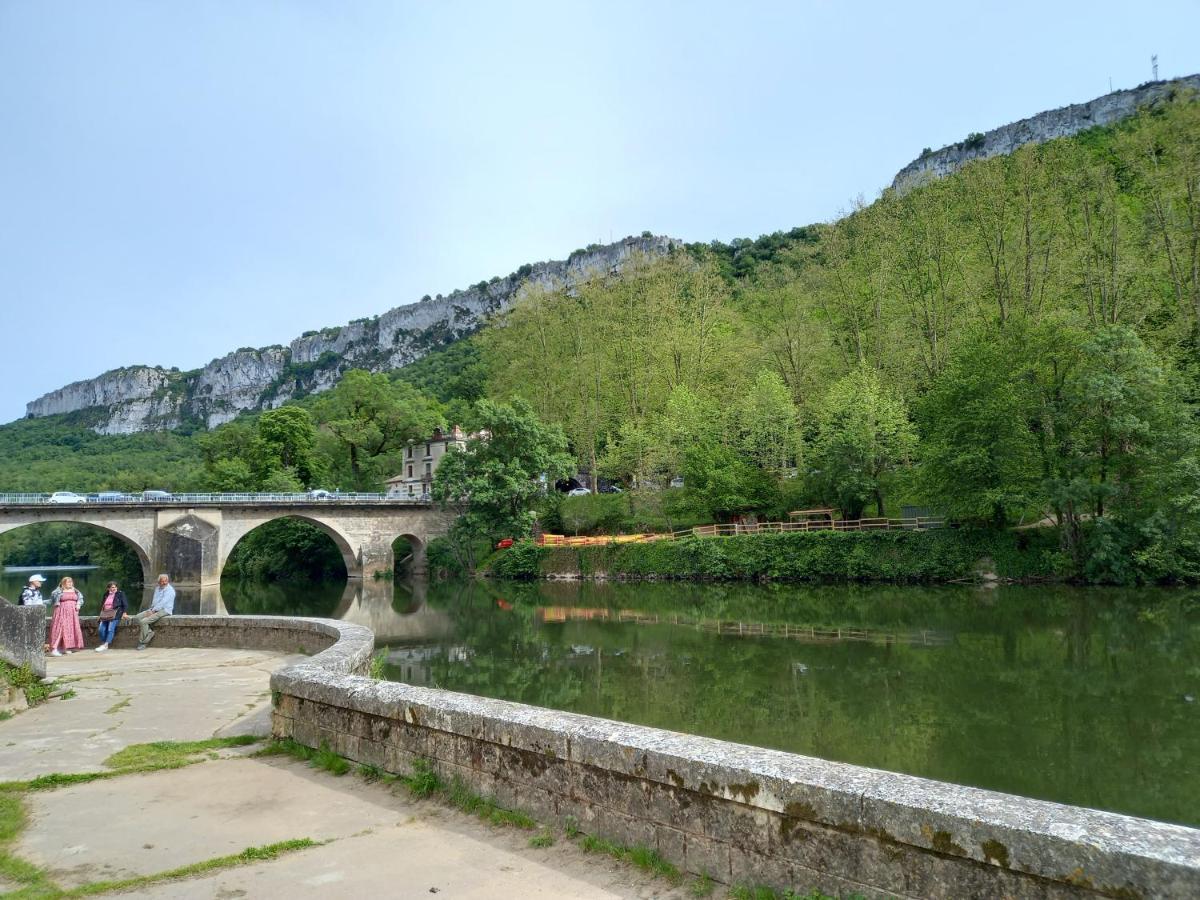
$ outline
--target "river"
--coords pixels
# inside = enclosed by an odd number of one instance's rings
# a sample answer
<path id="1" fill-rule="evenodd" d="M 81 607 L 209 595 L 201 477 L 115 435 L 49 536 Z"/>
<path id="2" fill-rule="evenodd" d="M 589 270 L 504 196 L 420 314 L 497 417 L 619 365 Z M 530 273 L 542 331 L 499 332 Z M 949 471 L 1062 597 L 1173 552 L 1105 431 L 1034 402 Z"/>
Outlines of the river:
<path id="1" fill-rule="evenodd" d="M 925 587 L 448 582 L 339 584 L 228 584 L 203 591 L 182 589 L 177 612 L 332 616 L 372 627 L 385 653 L 389 678 L 596 715 L 1046 799 L 1200 826 L 1200 590 L 1056 587 Z M 92 612 L 107 576 L 95 571 L 80 578 Z M 0 576 L 0 595 L 15 598 L 25 575 Z"/>

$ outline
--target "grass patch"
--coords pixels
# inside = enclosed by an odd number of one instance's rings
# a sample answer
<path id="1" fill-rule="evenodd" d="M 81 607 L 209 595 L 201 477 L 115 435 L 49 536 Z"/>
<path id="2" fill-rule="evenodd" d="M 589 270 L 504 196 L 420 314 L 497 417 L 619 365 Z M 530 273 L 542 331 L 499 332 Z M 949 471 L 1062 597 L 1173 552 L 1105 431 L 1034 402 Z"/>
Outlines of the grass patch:
<path id="1" fill-rule="evenodd" d="M 531 848 L 540 849 L 547 848 L 553 846 L 555 842 L 554 836 L 547 830 L 544 830 L 537 835 L 530 838 L 528 843 Z"/>
<path id="2" fill-rule="evenodd" d="M 494 801 L 473 792 L 464 782 L 456 778 L 443 791 L 449 803 L 464 812 L 475 815 L 494 825 L 516 827 L 525 830 L 534 830 L 538 824 L 531 818 L 523 813 L 498 806 Z"/>
<path id="3" fill-rule="evenodd" d="M 111 771 L 80 773 L 52 773 L 29 780 L 0 783 L 0 791 L 17 792 L 49 790 L 127 775 L 162 770 L 175 769 L 201 762 L 206 758 L 217 758 L 211 751 L 229 747 L 250 745 L 262 739 L 254 736 L 241 736 L 186 742 L 165 741 L 132 745 L 111 755 L 103 762 Z"/>
<path id="4" fill-rule="evenodd" d="M 116 703 L 105 711 L 105 714 L 112 715 L 117 713 L 129 706 L 131 702 L 131 697 L 126 697 Z"/>
<path id="5" fill-rule="evenodd" d="M 573 816 L 566 816 L 564 828 L 567 837 L 572 840 L 580 836 L 582 833 L 577 821 Z"/>
<path id="6" fill-rule="evenodd" d="M 312 760 L 317 751 L 298 743 L 288 738 L 281 740 L 273 740 L 252 755 L 257 757 L 266 756 L 288 756 L 298 760 L 307 762 Z"/>
<path id="7" fill-rule="evenodd" d="M 0 675 L 11 687 L 22 690 L 29 706 L 34 706 L 46 701 L 51 691 L 51 686 L 47 684 L 42 684 L 40 679 L 32 670 L 27 662 L 18 668 L 6 662 L 0 661 Z"/>
<path id="8" fill-rule="evenodd" d="M 333 775 L 340 777 L 350 771 L 350 763 L 344 758 L 330 750 L 327 745 L 323 744 L 312 758 L 312 765 L 317 768 L 322 769 Z"/>
<path id="9" fill-rule="evenodd" d="M 69 689 L 63 693 L 58 699 L 63 700 L 69 700 L 74 698 L 78 695 L 74 689 Z"/>
<path id="10" fill-rule="evenodd" d="M 626 847 L 595 836 L 585 835 L 579 845 L 585 852 L 606 854 L 616 859 L 629 863 L 646 872 L 669 880 L 673 883 L 677 883 L 683 878 L 678 868 L 663 858 L 654 850 L 642 846 Z"/>
<path id="11" fill-rule="evenodd" d="M 0 722 L 5 721 L 13 717 L 15 714 L 12 710 L 8 709 L 0 710 Z"/>
<path id="12" fill-rule="evenodd" d="M 20 889 L 5 896 L 27 897 L 52 896 L 57 890 L 43 869 L 10 854 L 10 847 L 27 825 L 27 817 L 23 798 L 19 791 L 0 791 L 0 880 L 18 885 Z"/>
<path id="13" fill-rule="evenodd" d="M 108 757 L 103 763 L 113 769 L 146 771 L 158 769 L 177 768 L 197 762 L 195 756 L 219 749 L 251 745 L 262 739 L 251 734 L 231 737 L 207 739 L 198 741 L 162 741 L 132 745 Z"/>
<path id="14" fill-rule="evenodd" d="M 702 898 L 710 896 L 715 891 L 715 882 L 706 872 L 694 880 L 690 886 L 689 891 L 691 895 L 698 898 Z"/>
<path id="15" fill-rule="evenodd" d="M 420 798 L 428 797 L 435 793 L 444 789 L 444 784 L 436 773 L 432 769 L 428 762 L 424 760 L 417 760 L 414 764 L 414 773 L 404 780 L 411 793 Z"/>
<path id="16" fill-rule="evenodd" d="M 205 874 L 218 870 L 227 869 L 276 859 L 284 855 L 322 844 L 307 838 L 290 840 L 257 847 L 249 847 L 239 853 L 206 860 L 163 872 L 119 880 L 94 882 L 71 890 L 51 895 L 66 898 L 88 896 L 136 889 L 163 882 Z"/>
<path id="17" fill-rule="evenodd" d="M 385 680 L 386 653 L 382 650 L 373 655 L 370 663 L 369 672 L 369 676 L 377 680 Z"/>

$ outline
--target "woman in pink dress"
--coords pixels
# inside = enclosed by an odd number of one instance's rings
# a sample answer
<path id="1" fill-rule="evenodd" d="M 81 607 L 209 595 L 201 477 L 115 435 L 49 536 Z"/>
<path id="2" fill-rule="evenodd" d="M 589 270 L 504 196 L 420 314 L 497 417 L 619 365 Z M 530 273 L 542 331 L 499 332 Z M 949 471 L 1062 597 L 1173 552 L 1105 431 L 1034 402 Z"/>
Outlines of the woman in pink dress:
<path id="1" fill-rule="evenodd" d="M 83 602 L 83 593 L 76 589 L 72 578 L 68 576 L 62 579 L 59 585 L 51 594 L 51 602 L 54 608 L 50 634 L 51 657 L 64 655 L 59 648 L 60 642 L 68 655 L 84 647 L 79 615 L 79 610 Z"/>

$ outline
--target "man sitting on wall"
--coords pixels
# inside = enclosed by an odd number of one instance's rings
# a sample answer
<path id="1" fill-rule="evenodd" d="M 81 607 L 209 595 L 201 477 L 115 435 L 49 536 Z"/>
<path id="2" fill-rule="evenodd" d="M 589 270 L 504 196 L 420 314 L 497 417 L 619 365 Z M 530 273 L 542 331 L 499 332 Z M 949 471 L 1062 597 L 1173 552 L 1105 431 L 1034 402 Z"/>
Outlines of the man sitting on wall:
<path id="1" fill-rule="evenodd" d="M 159 574 L 151 605 L 149 609 L 132 616 L 126 614 L 123 618 L 137 623 L 140 627 L 139 642 L 136 649 L 140 651 L 145 649 L 156 634 L 149 626 L 161 619 L 172 614 L 175 597 L 175 591 L 167 574 Z"/>

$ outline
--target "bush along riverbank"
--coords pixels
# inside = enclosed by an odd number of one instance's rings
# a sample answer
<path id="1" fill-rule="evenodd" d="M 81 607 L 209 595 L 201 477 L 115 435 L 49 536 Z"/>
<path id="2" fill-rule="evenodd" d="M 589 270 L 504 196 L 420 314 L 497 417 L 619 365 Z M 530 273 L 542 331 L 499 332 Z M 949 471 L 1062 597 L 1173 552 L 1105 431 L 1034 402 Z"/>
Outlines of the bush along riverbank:
<path id="1" fill-rule="evenodd" d="M 1044 529 L 1018 532 L 975 529 L 941 529 L 932 531 L 842 532 L 805 532 L 714 538 L 693 537 L 642 544 L 614 544 L 596 547 L 542 547 L 526 540 L 493 555 L 484 572 L 491 576 L 514 579 L 557 578 L 659 580 L 864 581 L 903 583 L 931 583 L 978 579 L 985 576 L 1014 581 L 1063 580 L 1070 576 L 1069 562 L 1061 551 L 1057 529 Z"/>

